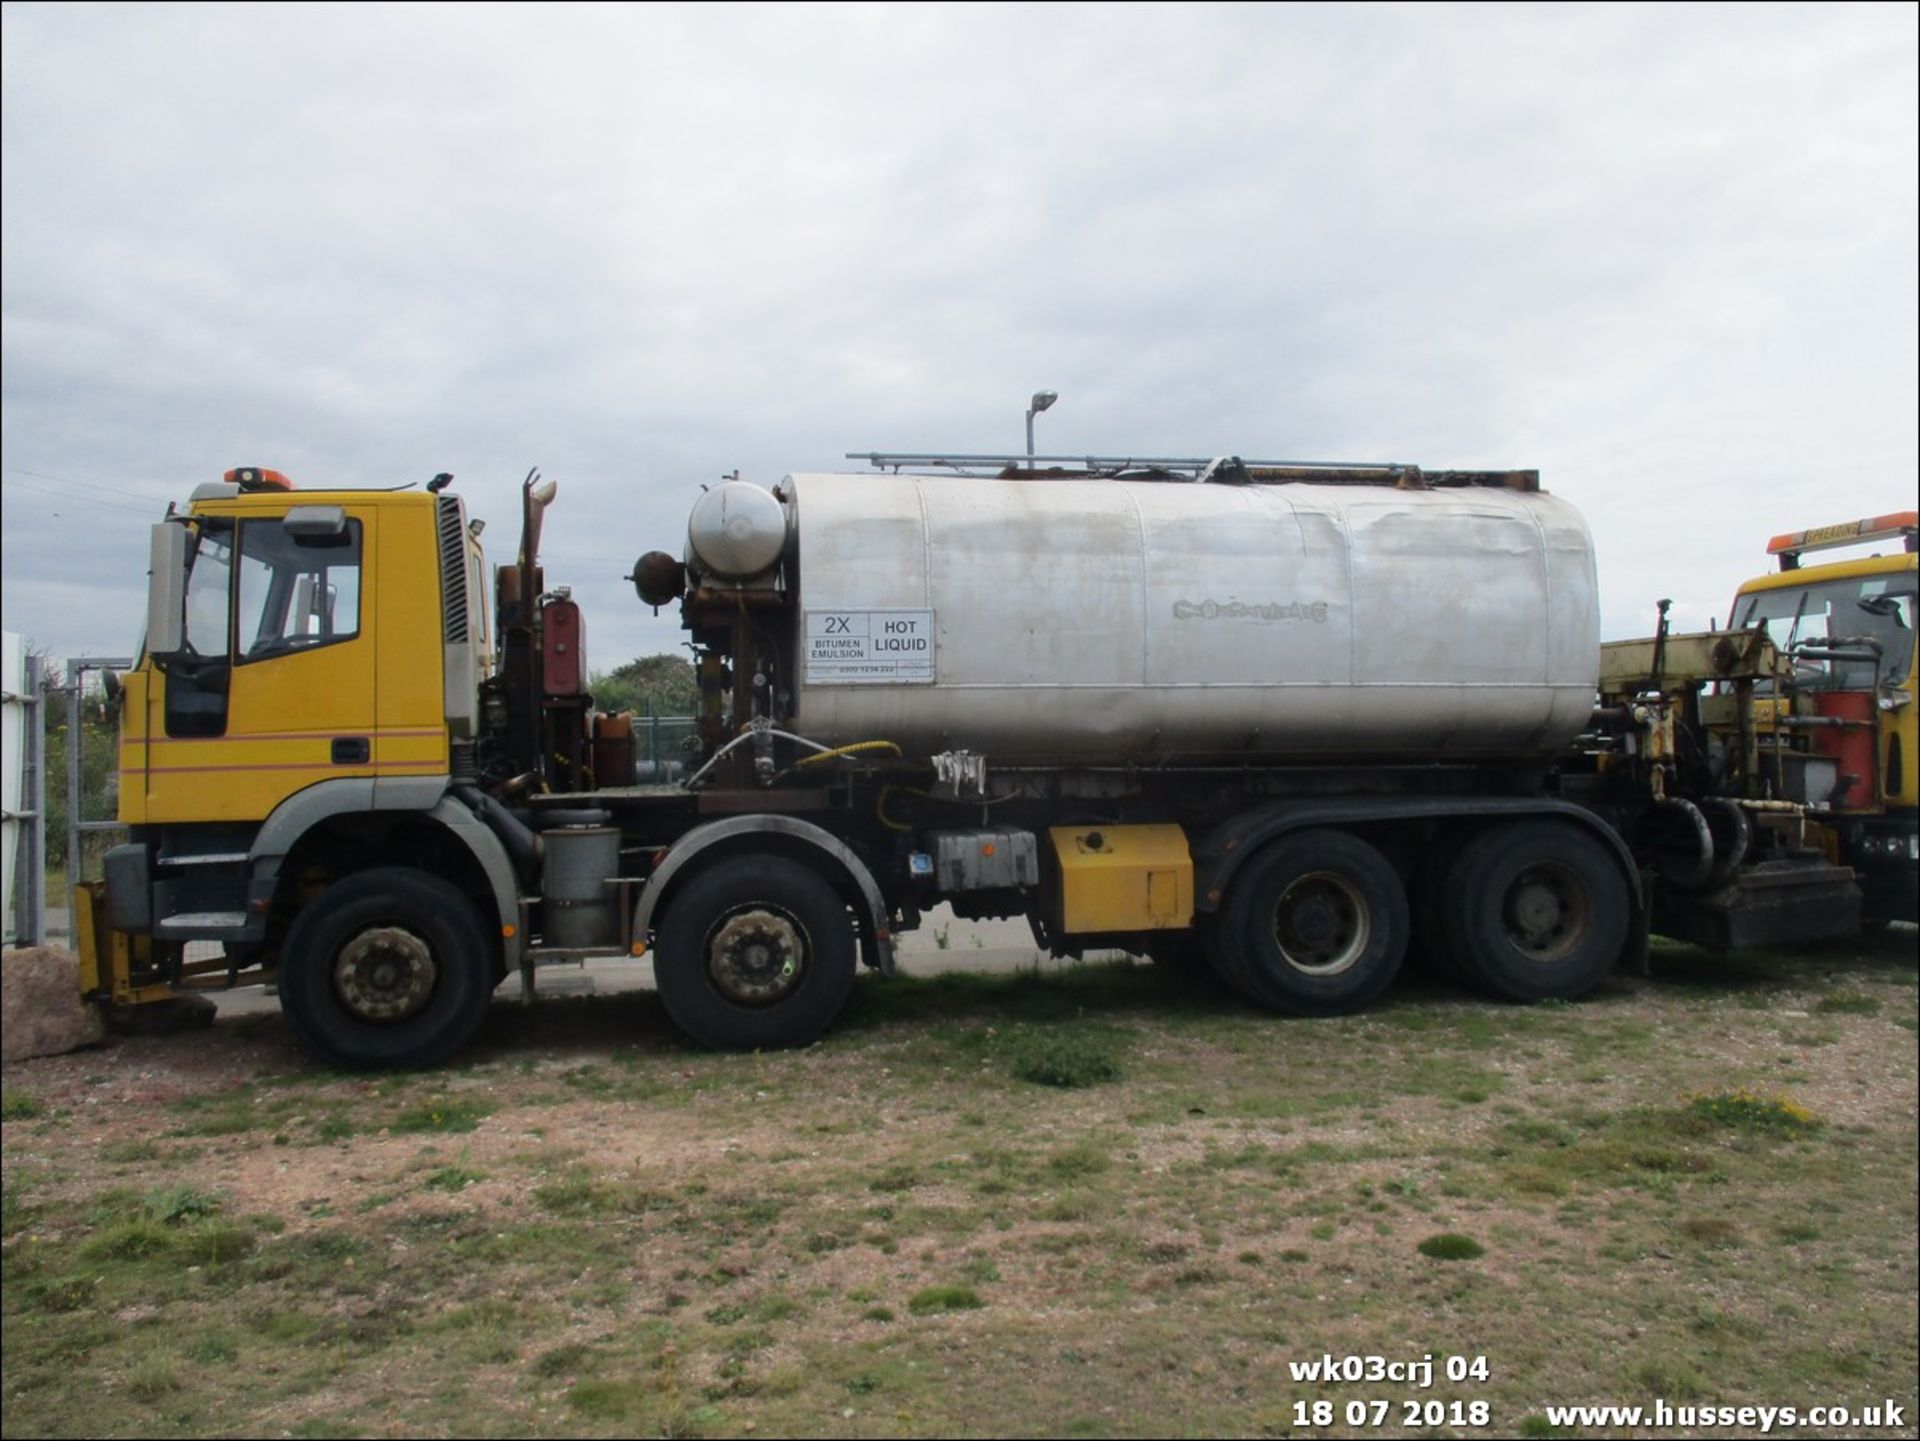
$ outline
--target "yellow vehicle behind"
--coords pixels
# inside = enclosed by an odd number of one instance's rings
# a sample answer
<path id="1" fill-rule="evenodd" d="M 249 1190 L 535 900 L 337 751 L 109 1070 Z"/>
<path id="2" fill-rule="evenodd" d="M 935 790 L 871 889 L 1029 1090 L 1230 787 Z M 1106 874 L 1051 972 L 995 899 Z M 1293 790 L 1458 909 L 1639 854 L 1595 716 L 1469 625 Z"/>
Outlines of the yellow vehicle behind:
<path id="1" fill-rule="evenodd" d="M 1747 581 L 1738 589 L 1729 619 L 1729 628 L 1744 630 L 1764 622 L 1791 669 L 1791 681 L 1777 688 L 1773 706 L 1760 717 L 1759 731 L 1776 742 L 1778 794 L 1820 808 L 1835 860 L 1856 870 L 1863 890 L 1862 915 L 1869 924 L 1916 918 L 1916 878 L 1920 873 L 1920 705 L 1916 703 L 1915 638 L 1918 512 L 1908 511 L 1776 536 L 1768 550 L 1779 558 L 1779 571 Z M 1900 541 L 1902 549 L 1807 564 L 1808 554 Z M 1795 731 L 1807 739 L 1803 748 L 1790 744 Z"/>

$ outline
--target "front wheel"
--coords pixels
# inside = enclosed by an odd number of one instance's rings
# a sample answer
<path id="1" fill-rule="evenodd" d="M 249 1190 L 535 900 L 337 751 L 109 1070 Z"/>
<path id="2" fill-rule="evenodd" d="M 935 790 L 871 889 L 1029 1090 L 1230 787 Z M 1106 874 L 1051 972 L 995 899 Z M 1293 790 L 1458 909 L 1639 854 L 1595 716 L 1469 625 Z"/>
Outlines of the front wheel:
<path id="1" fill-rule="evenodd" d="M 1621 864 L 1598 839 L 1559 821 L 1523 821 L 1500 826 L 1473 840 L 1449 870 L 1445 920 L 1450 951 L 1475 982 L 1501 998 L 1521 1002 L 1576 998 L 1595 988 L 1620 957 L 1631 931 L 1632 896 Z"/>
<path id="2" fill-rule="evenodd" d="M 774 1049 L 809 1044 L 837 1017 L 851 992 L 856 966 L 855 942 L 846 906 L 825 880 L 804 866 L 779 856 L 734 856 L 691 878 L 673 896 L 657 933 L 655 976 L 661 998 L 674 1022 L 698 1044 L 718 1049 Z"/>
<path id="3" fill-rule="evenodd" d="M 1232 882 L 1213 947 L 1214 962 L 1228 981 L 1255 1002 L 1289 1014 L 1317 1016 L 1344 1014 L 1361 1008 L 1379 996 L 1396 976 L 1406 953 L 1409 930 L 1407 897 L 1393 866 L 1372 845 L 1342 831 L 1318 830 L 1288 835 L 1261 850 Z"/>
<path id="4" fill-rule="evenodd" d="M 330 1063 L 348 1069 L 426 1067 L 446 1057 L 475 1034 L 489 1005 L 494 967 L 486 932 L 474 903 L 450 883 L 429 874 L 398 868 L 381 868 L 351 875 L 329 887 L 298 914 L 283 945 L 278 980 L 281 1004 L 290 1026 L 306 1045 Z"/>

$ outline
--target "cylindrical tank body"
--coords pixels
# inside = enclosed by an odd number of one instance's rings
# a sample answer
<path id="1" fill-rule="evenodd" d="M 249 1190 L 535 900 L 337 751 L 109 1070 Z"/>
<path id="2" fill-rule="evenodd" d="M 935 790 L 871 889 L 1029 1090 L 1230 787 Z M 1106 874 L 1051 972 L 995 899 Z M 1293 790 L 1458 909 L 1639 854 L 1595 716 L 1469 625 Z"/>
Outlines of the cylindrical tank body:
<path id="1" fill-rule="evenodd" d="M 963 747 L 1005 763 L 1026 757 L 1091 764 L 1210 757 L 1358 756 L 1399 759 L 1546 755 L 1566 745 L 1590 716 L 1598 668 L 1598 606 L 1592 541 L 1577 511 L 1551 495 L 1484 486 L 1405 491 L 1387 487 L 1106 481 L 1019 481 L 815 474 L 789 477 L 799 567 L 792 724 L 823 744 L 889 739 L 918 755 Z"/>

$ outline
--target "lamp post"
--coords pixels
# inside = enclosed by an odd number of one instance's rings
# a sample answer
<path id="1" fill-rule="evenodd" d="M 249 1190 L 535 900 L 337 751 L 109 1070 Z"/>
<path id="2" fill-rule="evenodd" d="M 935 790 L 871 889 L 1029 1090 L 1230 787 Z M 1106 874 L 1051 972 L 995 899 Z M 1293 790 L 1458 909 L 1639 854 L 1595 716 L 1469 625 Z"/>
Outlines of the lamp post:
<path id="1" fill-rule="evenodd" d="M 1026 413 L 1026 453 L 1030 461 L 1035 454 L 1033 424 L 1035 415 L 1050 408 L 1058 399 L 1057 392 L 1050 390 L 1041 390 L 1032 394 L 1030 407 Z"/>

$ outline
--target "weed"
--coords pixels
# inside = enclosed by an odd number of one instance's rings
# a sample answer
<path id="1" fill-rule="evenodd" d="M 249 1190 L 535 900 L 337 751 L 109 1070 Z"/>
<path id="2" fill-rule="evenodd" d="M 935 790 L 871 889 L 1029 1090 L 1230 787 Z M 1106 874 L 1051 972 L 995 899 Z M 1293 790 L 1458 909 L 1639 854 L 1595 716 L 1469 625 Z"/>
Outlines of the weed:
<path id="1" fill-rule="evenodd" d="M 402 1110 L 394 1119 L 390 1128 L 397 1134 L 428 1132 L 459 1133 L 470 1132 L 476 1129 L 480 1120 L 492 1113 L 494 1107 L 485 1103 L 439 1098 L 421 1105 Z"/>
<path id="2" fill-rule="evenodd" d="M 237 1360 L 240 1348 L 232 1334 L 223 1330 L 215 1330 L 204 1333 L 194 1340 L 189 1349 L 189 1355 L 195 1362 L 206 1365 L 224 1364 Z"/>
<path id="3" fill-rule="evenodd" d="M 1484 1254 L 1484 1247 L 1470 1237 L 1457 1233 L 1438 1233 L 1421 1241 L 1417 1248 L 1420 1253 L 1434 1259 L 1450 1261 L 1477 1259 Z"/>
<path id="4" fill-rule="evenodd" d="M 1683 1361 L 1672 1358 L 1658 1358 L 1643 1363 L 1632 1371 L 1632 1380 L 1649 1394 L 1671 1402 L 1692 1400 L 1703 1393 L 1704 1383 L 1699 1373 Z"/>
<path id="5" fill-rule="evenodd" d="M 534 1188 L 534 1198 L 543 1207 L 558 1214 L 577 1215 L 612 1209 L 616 1195 L 610 1186 L 585 1172 L 574 1172 L 560 1179 Z"/>
<path id="6" fill-rule="evenodd" d="M 1695 1097 L 1687 1107 L 1687 1116 L 1719 1128 L 1779 1135 L 1803 1134 L 1820 1128 L 1823 1123 L 1810 1112 L 1786 1096 L 1763 1097 L 1743 1090 Z"/>
<path id="7" fill-rule="evenodd" d="M 126 1390 L 137 1400 L 151 1404 L 180 1389 L 181 1383 L 168 1362 L 160 1356 L 150 1356 L 137 1364 L 129 1375 Z"/>
<path id="8" fill-rule="evenodd" d="M 567 1401 L 570 1407 L 584 1416 L 598 1421 L 629 1422 L 639 1420 L 647 1410 L 652 1388 L 646 1382 L 630 1380 L 587 1380 L 576 1383 L 567 1393 Z"/>
<path id="9" fill-rule="evenodd" d="M 177 1234 L 144 1216 L 109 1227 L 82 1247 L 81 1254 L 89 1259 L 130 1261 L 147 1259 L 164 1254 L 174 1249 L 178 1243 Z"/>
<path id="10" fill-rule="evenodd" d="M 892 1322 L 895 1318 L 895 1313 L 891 1308 L 884 1306 L 872 1306 L 863 1311 L 861 1319 L 883 1323 Z"/>
<path id="11" fill-rule="evenodd" d="M 430 1172 L 421 1183 L 424 1188 L 452 1192 L 457 1192 L 486 1179 L 485 1173 L 470 1170 L 458 1165 L 443 1165 Z"/>
<path id="12" fill-rule="evenodd" d="M 978 1309 L 986 1304 L 972 1287 L 961 1285 L 938 1285 L 921 1290 L 909 1299 L 908 1307 L 914 1315 L 925 1315 L 950 1311 Z"/>
<path id="13" fill-rule="evenodd" d="M 1081 1031 L 1020 1029 L 1008 1036 L 1003 1048 L 1006 1066 L 1015 1077 L 1040 1085 L 1074 1089 L 1118 1081 L 1124 1073 L 1115 1047 L 1107 1038 Z"/>
<path id="14" fill-rule="evenodd" d="M 918 1174 L 910 1164 L 896 1163 L 885 1167 L 868 1180 L 868 1189 L 875 1192 L 900 1192 L 910 1190 L 919 1182 Z"/>
<path id="15" fill-rule="evenodd" d="M 1680 1222 L 1679 1233 L 1688 1239 L 1715 1249 L 1735 1248 L 1742 1244 L 1741 1233 L 1735 1225 L 1721 1218 L 1697 1217 Z"/>
<path id="16" fill-rule="evenodd" d="M 989 1257 L 975 1257 L 964 1264 L 961 1268 L 961 1274 L 969 1281 L 981 1283 L 997 1282 L 1002 1278 L 996 1263 Z"/>
<path id="17" fill-rule="evenodd" d="M 572 1374 L 584 1368 L 585 1364 L 596 1355 L 593 1348 L 581 1343 L 568 1343 L 547 1350 L 534 1360 L 529 1369 L 535 1375 L 548 1378 L 556 1378 Z"/>
<path id="18" fill-rule="evenodd" d="M 148 1217 L 164 1224 L 177 1225 L 185 1221 L 209 1217 L 219 1211 L 223 1202 L 217 1195 L 200 1191 L 188 1186 L 178 1185 L 150 1192 L 143 1201 L 142 1208 Z"/>
<path id="19" fill-rule="evenodd" d="M 69 1313 L 92 1307 L 101 1276 L 95 1275 L 73 1275 L 30 1282 L 22 1290 L 24 1303 L 22 1311 L 40 1311 L 53 1314 Z"/>
<path id="20" fill-rule="evenodd" d="M 163 1148 L 149 1140 L 111 1142 L 103 1147 L 101 1153 L 102 1159 L 111 1163 L 126 1164 L 157 1160 L 163 1155 Z"/>
<path id="21" fill-rule="evenodd" d="M 1855 992 L 1838 992 L 1822 997 L 1813 1008 L 1817 1013 L 1872 1015 L 1878 1014 L 1882 1007 L 1881 1001 L 1875 997 Z"/>
<path id="22" fill-rule="evenodd" d="M 1050 1174 L 1062 1178 L 1079 1178 L 1100 1174 L 1111 1167 L 1111 1157 L 1107 1147 L 1091 1140 L 1084 1140 L 1048 1155 L 1046 1168 Z"/>
<path id="23" fill-rule="evenodd" d="M 9 1090 L 0 1093 L 0 1120 L 11 1121 L 37 1118 L 44 1113 L 44 1108 L 36 1099 L 23 1092 Z"/>

